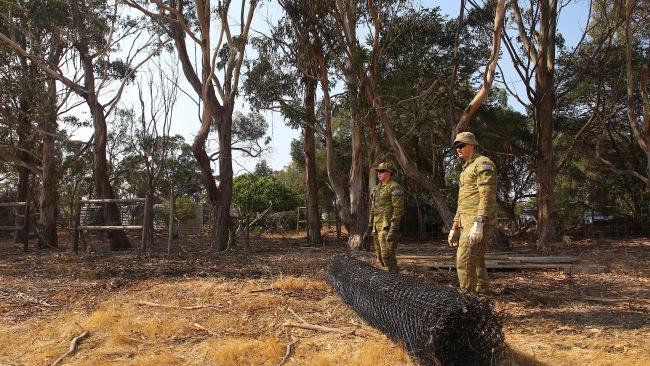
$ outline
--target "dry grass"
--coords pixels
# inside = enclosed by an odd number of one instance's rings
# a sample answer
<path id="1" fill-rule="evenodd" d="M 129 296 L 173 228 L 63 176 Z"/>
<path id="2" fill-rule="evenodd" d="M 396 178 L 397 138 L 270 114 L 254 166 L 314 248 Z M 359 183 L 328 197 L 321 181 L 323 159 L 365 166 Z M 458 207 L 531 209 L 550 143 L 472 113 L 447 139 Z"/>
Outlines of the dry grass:
<path id="1" fill-rule="evenodd" d="M 275 245 L 266 255 L 261 247 L 253 248 L 255 254 L 236 253 L 216 258 L 139 258 L 134 254 L 103 254 L 93 259 L 63 254 L 26 255 L 12 252 L 6 242 L 0 252 L 0 364 L 19 365 L 47 365 L 67 351 L 72 338 L 87 330 L 91 335 L 80 344 L 77 353 L 65 360 L 65 365 L 277 365 L 284 360 L 286 365 L 334 366 L 349 365 L 372 366 L 415 366 L 400 346 L 383 337 L 364 337 L 321 332 L 283 326 L 285 320 L 298 321 L 292 311 L 309 323 L 342 329 L 365 327 L 362 319 L 336 296 L 324 280 L 323 263 L 342 247 L 303 250 L 293 243 L 280 251 Z M 628 245 L 600 257 L 590 252 L 584 262 L 589 264 L 570 277 L 556 272 L 508 272 L 494 274 L 495 305 L 506 317 L 506 332 L 509 349 L 502 365 L 650 365 L 650 348 L 648 338 L 650 327 L 647 304 L 648 290 L 647 247 L 643 244 Z M 420 272 L 407 268 L 407 272 L 435 284 L 454 284 L 455 272 Z M 585 295 L 635 298 L 641 300 L 625 304 L 592 304 L 579 300 Z M 406 246 L 402 250 L 435 251 L 438 247 Z M 290 344 L 290 357 L 284 358 Z M 637 260 L 630 264 L 629 255 Z"/>

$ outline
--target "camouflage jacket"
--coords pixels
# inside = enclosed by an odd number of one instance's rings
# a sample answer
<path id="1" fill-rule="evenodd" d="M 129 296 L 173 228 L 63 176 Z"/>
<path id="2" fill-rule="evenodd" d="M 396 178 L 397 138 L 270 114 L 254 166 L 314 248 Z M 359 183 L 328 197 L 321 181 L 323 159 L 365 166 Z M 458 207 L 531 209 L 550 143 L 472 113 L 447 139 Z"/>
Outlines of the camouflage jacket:
<path id="1" fill-rule="evenodd" d="M 496 218 L 497 204 L 496 200 L 497 178 L 496 165 L 488 158 L 479 154 L 475 153 L 470 160 L 463 165 L 463 169 L 460 175 L 459 180 L 458 206 L 454 221 L 460 221 L 461 216 L 467 215 L 478 216 L 486 216 L 491 221 Z"/>
<path id="2" fill-rule="evenodd" d="M 392 179 L 386 183 L 375 186 L 371 194 L 371 204 L 369 218 L 369 224 L 373 229 L 373 231 L 386 230 L 393 228 L 398 231 L 401 219 L 404 213 L 404 192 L 401 186 Z"/>

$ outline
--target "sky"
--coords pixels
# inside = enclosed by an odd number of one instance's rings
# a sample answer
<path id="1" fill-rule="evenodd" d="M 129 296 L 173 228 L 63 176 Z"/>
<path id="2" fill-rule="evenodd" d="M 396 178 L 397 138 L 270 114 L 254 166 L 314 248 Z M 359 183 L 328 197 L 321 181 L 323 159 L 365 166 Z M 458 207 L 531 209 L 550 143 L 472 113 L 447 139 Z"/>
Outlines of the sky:
<path id="1" fill-rule="evenodd" d="M 266 160 L 271 168 L 275 170 L 281 170 L 291 162 L 290 151 L 291 140 L 299 138 L 300 132 L 286 126 L 281 115 L 277 113 L 265 112 L 264 114 L 269 126 L 268 134 L 271 138 L 270 148 L 261 158 Z M 187 143 L 192 143 L 200 124 L 198 108 L 195 101 L 198 97 L 185 81 L 184 75 L 180 72 L 179 78 L 181 82 L 180 87 L 184 92 L 179 93 L 171 129 L 171 133 L 183 135 Z M 576 45 L 587 23 L 588 0 L 574 0 L 562 10 L 558 24 L 558 28 L 565 38 L 568 46 Z M 265 34 L 268 29 L 268 22 L 272 23 L 280 17 L 281 11 L 275 1 L 264 2 L 264 6 L 256 12 L 252 25 L 253 35 L 257 32 Z M 447 14 L 448 18 L 457 18 L 460 7 L 460 1 L 450 0 L 420 0 L 422 8 L 440 7 L 443 14 Z M 499 63 L 504 71 L 506 80 L 515 90 L 519 90 L 521 94 L 520 82 L 513 69 L 506 51 L 502 46 L 503 53 Z M 246 158 L 242 156 L 234 156 L 233 167 L 236 175 L 252 171 L 260 158 Z M 136 89 L 132 87 L 126 89 L 121 102 L 122 107 L 138 106 Z M 87 140 L 93 132 L 88 129 L 77 131 L 73 138 L 83 140 Z M 246 113 L 250 111 L 249 107 L 240 96 L 237 102 L 236 110 Z M 516 110 L 523 111 L 523 107 L 511 97 L 508 103 Z M 254 57 L 254 52 L 249 45 L 248 57 Z M 87 112 L 78 112 L 83 117 L 88 118 Z M 239 14 L 238 9 L 232 9 L 231 14 Z M 231 19 L 232 24 L 238 24 L 238 19 Z"/>

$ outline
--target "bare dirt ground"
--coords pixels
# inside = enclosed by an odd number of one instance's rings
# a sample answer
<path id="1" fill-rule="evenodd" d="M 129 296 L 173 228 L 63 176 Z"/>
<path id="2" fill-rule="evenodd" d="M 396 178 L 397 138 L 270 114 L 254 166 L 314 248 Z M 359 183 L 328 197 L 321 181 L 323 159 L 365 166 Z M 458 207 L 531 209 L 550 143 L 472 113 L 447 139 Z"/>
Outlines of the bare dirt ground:
<path id="1" fill-rule="evenodd" d="M 21 245 L 0 239 L 0 365 L 50 365 L 69 350 L 73 338 L 87 332 L 75 353 L 64 358 L 60 364 L 73 365 L 338 365 L 417 365 L 401 348 L 370 327 L 351 309 L 343 303 L 325 281 L 326 260 L 347 249 L 331 240 L 322 247 L 305 247 L 303 239 L 255 239 L 249 248 L 237 247 L 223 254 L 205 255 L 206 239 L 182 239 L 172 255 L 156 252 L 141 256 L 135 251 L 112 253 L 101 242 L 95 245 L 96 253 L 75 255 L 67 251 L 39 251 L 21 252 Z M 508 351 L 501 365 L 650 365 L 650 239 L 611 240 L 581 241 L 553 249 L 553 255 L 573 255 L 581 258 L 570 274 L 557 271 L 528 270 L 491 273 L 494 307 L 504 315 Z M 456 272 L 403 266 L 403 273 L 433 284 L 455 286 Z M 453 252 L 443 242 L 400 245 L 399 254 L 445 255 Z M 526 243 L 516 243 L 514 253 L 534 254 Z M 289 326 L 288 322 L 316 325 L 327 328 L 313 330 Z M 364 260 L 373 261 L 370 252 L 354 254 Z"/>

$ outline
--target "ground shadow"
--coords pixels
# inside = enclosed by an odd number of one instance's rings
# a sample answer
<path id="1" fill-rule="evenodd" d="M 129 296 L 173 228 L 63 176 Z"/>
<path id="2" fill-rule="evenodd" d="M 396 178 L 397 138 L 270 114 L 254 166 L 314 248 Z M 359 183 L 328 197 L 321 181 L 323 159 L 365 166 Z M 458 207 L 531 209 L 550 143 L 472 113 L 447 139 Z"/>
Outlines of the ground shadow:
<path id="1" fill-rule="evenodd" d="M 516 350 L 512 349 L 511 347 L 507 347 L 504 353 L 503 359 L 499 362 L 499 366 L 548 366 L 548 364 L 538 361 L 534 357 Z"/>

